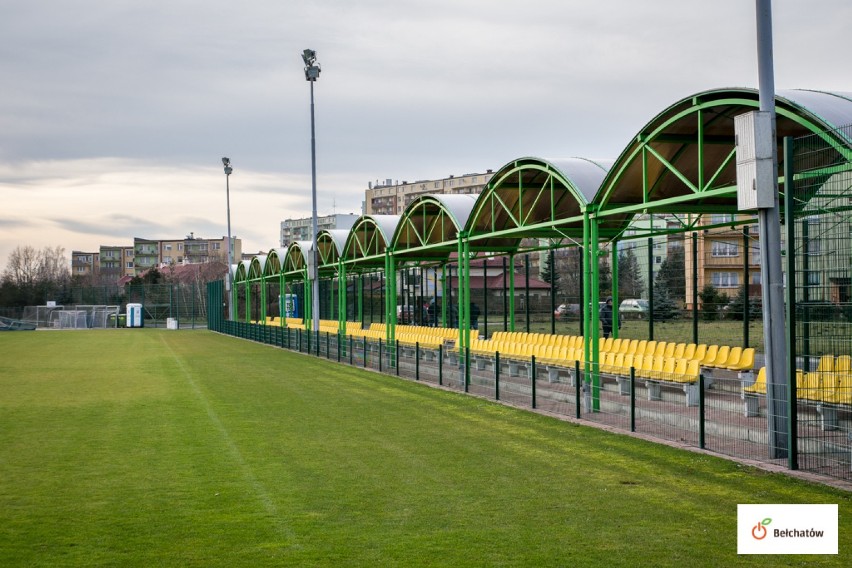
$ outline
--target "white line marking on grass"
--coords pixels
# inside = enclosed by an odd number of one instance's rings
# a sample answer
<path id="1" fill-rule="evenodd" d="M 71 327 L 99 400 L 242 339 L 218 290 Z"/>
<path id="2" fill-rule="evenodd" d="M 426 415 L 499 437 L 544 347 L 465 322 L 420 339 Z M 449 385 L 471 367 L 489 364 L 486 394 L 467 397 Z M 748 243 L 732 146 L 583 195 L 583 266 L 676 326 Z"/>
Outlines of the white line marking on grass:
<path id="1" fill-rule="evenodd" d="M 287 540 L 287 546 L 299 547 L 296 543 L 295 533 L 285 524 L 281 521 L 279 512 L 266 488 L 256 477 L 237 446 L 233 441 L 229 433 L 222 423 L 217 414 L 185 365 L 167 342 L 164 336 L 160 339 L 173 357 L 194 393 L 204 408 L 210 420 L 221 435 L 231 456 L 238 465 L 243 477 L 251 486 L 266 512 L 274 518 L 279 531 Z"/>

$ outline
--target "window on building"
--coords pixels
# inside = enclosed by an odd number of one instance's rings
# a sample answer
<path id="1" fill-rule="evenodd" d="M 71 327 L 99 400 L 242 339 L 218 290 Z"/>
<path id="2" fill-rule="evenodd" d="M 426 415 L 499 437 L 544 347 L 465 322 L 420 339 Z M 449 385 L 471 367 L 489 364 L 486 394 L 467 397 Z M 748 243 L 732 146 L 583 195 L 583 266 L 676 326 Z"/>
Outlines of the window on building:
<path id="1" fill-rule="evenodd" d="M 736 243 L 729 241 L 712 241 L 711 248 L 711 253 L 713 257 L 735 257 L 739 256 L 739 248 Z"/>
<path id="2" fill-rule="evenodd" d="M 213 250 L 221 250 L 221 243 L 219 242 L 214 242 L 213 244 L 212 242 Z"/>
<path id="3" fill-rule="evenodd" d="M 170 244 L 165 244 L 164 246 L 164 250 L 171 251 L 172 249 L 172 245 Z"/>
<path id="4" fill-rule="evenodd" d="M 748 248 L 749 255 L 749 259 L 750 264 L 759 264 L 760 260 L 760 251 L 758 245 L 750 245 Z M 783 249 L 783 242 L 782 247 Z"/>
<path id="5" fill-rule="evenodd" d="M 807 271 L 807 285 L 812 286 L 819 286 L 821 283 L 821 273 L 814 271 Z"/>
<path id="6" fill-rule="evenodd" d="M 812 237 L 807 239 L 807 253 L 805 254 L 812 255 L 817 255 L 821 254 L 821 242 L 819 238 L 814 238 Z"/>
<path id="7" fill-rule="evenodd" d="M 714 287 L 719 288 L 735 288 L 739 286 L 739 274 L 735 272 L 713 272 L 711 275 L 711 281 Z"/>
<path id="8" fill-rule="evenodd" d="M 711 224 L 720 224 L 729 223 L 734 221 L 734 215 L 730 214 L 711 214 Z"/>
<path id="9" fill-rule="evenodd" d="M 131 261 L 130 261 L 126 263 L 126 268 L 131 269 L 134 267 L 134 263 Z"/>

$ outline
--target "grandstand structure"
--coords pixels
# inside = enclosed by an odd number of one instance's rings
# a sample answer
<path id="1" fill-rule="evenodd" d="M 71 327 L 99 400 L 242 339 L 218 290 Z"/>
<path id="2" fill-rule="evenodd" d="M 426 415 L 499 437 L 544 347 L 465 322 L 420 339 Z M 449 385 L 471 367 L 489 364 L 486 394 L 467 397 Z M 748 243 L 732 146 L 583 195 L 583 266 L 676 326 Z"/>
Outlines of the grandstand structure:
<path id="1" fill-rule="evenodd" d="M 518 158 L 497 169 L 480 195 L 420 195 L 399 215 L 363 215 L 349 231 L 321 231 L 316 238 L 323 297 L 319 316 L 332 324 L 310 331 L 312 301 L 307 259 L 315 253 L 309 240 L 278 248 L 231 267 L 235 282 L 229 301 L 238 305 L 239 322 L 227 322 L 217 313 L 208 318 L 210 329 L 237 334 L 265 334 L 297 331 L 319 350 L 321 333 L 335 333 L 339 354 L 361 341 L 366 362 L 368 338 L 356 341 L 353 328 L 373 330 L 373 318 L 367 325 L 366 306 L 373 306 L 374 281 L 380 282 L 380 321 L 376 341 L 390 352 L 385 364 L 398 369 L 405 336 L 398 319 L 412 302 L 417 310 L 428 301 L 404 275 L 430 268 L 444 297 L 433 324 L 459 330 L 454 341 L 439 346 L 440 358 L 456 355 L 465 391 L 477 373 L 476 350 L 486 352 L 471 333 L 477 315 L 472 298 L 488 299 L 486 278 L 482 278 L 482 295 L 472 286 L 471 263 L 479 259 L 504 259 L 503 332 L 516 332 L 516 267 L 525 254 L 570 249 L 580 256 L 579 346 L 568 352 L 513 352 L 518 345 L 493 350 L 500 370 L 500 355 L 530 360 L 534 393 L 536 361 L 574 363 L 575 396 L 583 396 L 587 415 L 606 414 L 609 376 L 644 380 L 648 395 L 670 385 L 695 384 L 686 406 L 704 401 L 711 390 L 704 380 L 713 374 L 715 388 L 736 394 L 747 407 L 742 418 L 753 420 L 743 431 L 756 432 L 765 459 L 800 468 L 812 453 L 834 455 L 846 477 L 852 472 L 849 436 L 852 420 L 845 389 L 852 389 L 845 357 L 852 354 L 852 263 L 850 201 L 852 182 L 852 95 L 808 90 L 779 91 L 776 95 L 778 174 L 785 228 L 788 361 L 783 391 L 766 390 L 759 357 L 746 345 L 716 345 L 714 356 L 695 357 L 699 342 L 697 274 L 693 271 L 690 304 L 695 313 L 691 359 L 673 356 L 688 349 L 688 337 L 654 352 L 632 352 L 630 365 L 624 364 L 631 344 L 616 350 L 601 337 L 599 313 L 602 258 L 611 266 L 613 304 L 618 306 L 619 242 L 648 241 L 651 255 L 653 240 L 680 234 L 696 271 L 697 241 L 715 230 L 727 231 L 756 224 L 755 212 L 738 210 L 734 117 L 759 108 L 758 91 L 750 89 L 714 89 L 683 98 L 653 116 L 614 160 Z M 281 296 L 296 295 L 304 309 L 295 322 L 281 316 Z M 667 224 L 633 224 L 636 217 L 666 214 Z M 220 304 L 221 289 L 210 288 L 209 306 Z M 820 432 L 841 432 L 829 439 L 808 429 L 817 423 Z M 648 317 L 648 342 L 654 342 L 654 317 Z M 750 250 L 753 231 L 743 231 L 744 249 Z M 727 257 L 728 246 L 703 247 Z M 804 403 L 817 419 L 806 419 L 798 403 Z M 831 371 L 819 363 L 824 355 L 832 359 Z M 654 285 L 647 283 L 653 313 Z M 766 433 L 780 422 L 786 431 Z M 782 422 L 772 420 L 776 412 L 783 413 Z"/>

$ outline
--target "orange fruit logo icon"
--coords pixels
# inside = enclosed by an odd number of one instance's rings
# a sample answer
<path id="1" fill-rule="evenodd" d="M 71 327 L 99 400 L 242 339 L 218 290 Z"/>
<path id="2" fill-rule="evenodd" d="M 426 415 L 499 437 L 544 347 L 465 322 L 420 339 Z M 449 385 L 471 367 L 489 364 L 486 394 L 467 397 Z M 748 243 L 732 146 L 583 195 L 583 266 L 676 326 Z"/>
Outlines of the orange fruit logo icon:
<path id="1" fill-rule="evenodd" d="M 765 527 L 772 522 L 770 518 L 767 518 L 757 524 L 753 527 L 751 532 L 754 539 L 759 540 L 763 539 L 768 535 L 768 531 Z"/>

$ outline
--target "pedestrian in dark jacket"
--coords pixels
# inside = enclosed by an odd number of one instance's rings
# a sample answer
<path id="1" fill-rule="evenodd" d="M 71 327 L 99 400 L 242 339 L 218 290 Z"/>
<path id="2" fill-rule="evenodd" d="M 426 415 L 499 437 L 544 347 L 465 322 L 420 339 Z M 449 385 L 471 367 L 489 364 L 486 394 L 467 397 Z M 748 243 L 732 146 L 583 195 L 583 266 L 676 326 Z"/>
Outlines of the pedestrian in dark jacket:
<path id="1" fill-rule="evenodd" d="M 599 317 L 602 327 L 604 339 L 608 339 L 613 330 L 613 324 L 614 320 L 618 322 L 618 326 L 620 329 L 620 313 L 614 317 L 612 298 L 608 297 L 603 307 L 601 307 Z"/>

